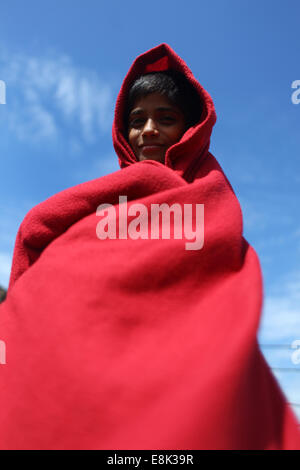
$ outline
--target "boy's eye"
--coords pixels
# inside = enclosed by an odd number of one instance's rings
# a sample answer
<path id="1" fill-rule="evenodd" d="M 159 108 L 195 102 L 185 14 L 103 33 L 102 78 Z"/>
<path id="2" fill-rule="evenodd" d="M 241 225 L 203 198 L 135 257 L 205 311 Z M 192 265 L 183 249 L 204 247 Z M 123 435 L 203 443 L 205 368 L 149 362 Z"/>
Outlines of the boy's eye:
<path id="1" fill-rule="evenodd" d="M 168 116 L 162 116 L 157 119 L 159 122 L 166 123 L 171 123 L 175 121 L 174 117 Z M 135 119 L 130 122 L 130 126 L 138 126 L 143 125 L 143 124 L 145 121 L 145 119 L 143 118 L 139 118 Z"/>
<path id="2" fill-rule="evenodd" d="M 142 124 L 143 120 L 141 119 L 136 119 L 130 122 L 130 126 L 134 126 Z"/>

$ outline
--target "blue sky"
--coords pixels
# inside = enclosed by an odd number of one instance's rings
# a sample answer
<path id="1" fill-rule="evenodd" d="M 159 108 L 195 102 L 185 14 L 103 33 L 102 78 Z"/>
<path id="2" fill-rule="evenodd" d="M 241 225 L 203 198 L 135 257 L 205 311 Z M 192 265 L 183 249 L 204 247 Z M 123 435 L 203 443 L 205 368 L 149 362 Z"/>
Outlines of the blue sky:
<path id="1" fill-rule="evenodd" d="M 6 82 L 6 105 L 0 105 L 1 140 L 0 233 L 0 284 L 7 286 L 14 241 L 19 224 L 29 209 L 60 190 L 117 170 L 119 165 L 112 146 L 111 129 L 115 100 L 123 79 L 136 56 L 163 42 L 167 42 L 187 63 L 196 77 L 212 96 L 217 111 L 217 122 L 213 132 L 211 150 L 225 171 L 240 201 L 244 217 L 244 235 L 259 254 L 264 278 L 265 302 L 259 337 L 261 344 L 281 347 L 262 347 L 266 356 L 290 401 L 300 404 L 300 366 L 291 361 L 291 342 L 300 338 L 300 225 L 299 217 L 300 189 L 300 106 L 292 103 L 292 81 L 300 80 L 299 59 L 299 25 L 300 5 L 298 1 L 245 0 L 173 1 L 131 2 L 91 0 L 2 0 L 0 7 L 0 79 Z M 300 406 L 294 409 L 300 417 Z"/>

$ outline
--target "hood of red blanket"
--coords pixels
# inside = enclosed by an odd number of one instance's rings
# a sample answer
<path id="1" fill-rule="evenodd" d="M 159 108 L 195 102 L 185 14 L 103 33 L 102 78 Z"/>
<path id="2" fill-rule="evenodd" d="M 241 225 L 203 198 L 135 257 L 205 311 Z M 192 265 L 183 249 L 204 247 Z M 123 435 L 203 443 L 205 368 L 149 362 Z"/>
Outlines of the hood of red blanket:
<path id="1" fill-rule="evenodd" d="M 211 97 L 196 79 L 184 60 L 176 54 L 172 48 L 166 43 L 162 43 L 137 57 L 130 68 L 124 80 L 117 98 L 112 132 L 114 147 L 119 159 L 120 168 L 123 168 L 137 162 L 136 158 L 131 147 L 125 137 L 123 116 L 124 116 L 126 100 L 130 87 L 137 77 L 145 73 L 163 71 L 174 69 L 184 74 L 187 79 L 199 93 L 203 106 L 202 114 L 200 120 L 196 125 L 189 128 L 184 134 L 179 142 L 169 148 L 166 153 L 165 160 L 165 165 L 174 170 L 181 176 L 187 179 L 192 179 L 202 162 L 208 151 L 212 130 L 216 120 L 216 115 L 214 105 Z"/>

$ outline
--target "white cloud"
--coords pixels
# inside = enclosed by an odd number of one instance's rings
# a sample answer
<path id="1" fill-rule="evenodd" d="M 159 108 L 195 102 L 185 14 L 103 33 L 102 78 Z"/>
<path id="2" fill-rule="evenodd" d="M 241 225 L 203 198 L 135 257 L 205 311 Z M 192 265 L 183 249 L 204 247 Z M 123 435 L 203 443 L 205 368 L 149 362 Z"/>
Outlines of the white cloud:
<path id="1" fill-rule="evenodd" d="M 262 341 L 277 344 L 286 342 L 290 342 L 294 339 L 300 339 L 300 272 L 294 272 L 285 277 L 272 288 L 272 295 L 267 295 L 264 304 L 263 314 L 260 329 L 260 336 Z"/>
<path id="2" fill-rule="evenodd" d="M 6 115 L 8 124 L 11 130 L 19 140 L 43 141 L 60 137 L 62 130 L 69 130 L 80 139 L 87 143 L 94 142 L 100 135 L 110 131 L 113 115 L 112 89 L 110 83 L 104 83 L 94 71 L 83 69 L 74 65 L 68 56 L 52 55 L 48 57 L 33 57 L 19 54 L 11 56 L 2 52 L 0 56 L 1 74 L 4 78 L 7 86 Z"/>
<path id="3" fill-rule="evenodd" d="M 11 269 L 12 257 L 9 253 L 1 252 L 0 253 L 0 285 L 3 287 L 7 287 L 8 285 L 10 273 Z"/>
<path id="4" fill-rule="evenodd" d="M 300 371 L 299 364 L 294 364 L 292 360 L 292 354 L 296 350 L 292 348 L 292 342 L 297 339 L 300 340 L 300 272 L 293 272 L 281 279 L 272 289 L 272 294 L 268 295 L 265 300 L 261 324 L 259 331 L 259 341 L 262 346 L 262 351 L 288 400 L 291 404 L 300 421 Z"/>
<path id="5" fill-rule="evenodd" d="M 49 112 L 40 104 L 38 102 L 34 104 L 28 104 L 25 110 L 16 106 L 14 111 L 10 110 L 8 113 L 8 120 L 10 128 L 18 139 L 22 140 L 26 140 L 30 139 L 31 141 L 35 142 L 50 138 L 56 137 L 57 133 L 57 130 L 54 116 Z"/>
<path id="6" fill-rule="evenodd" d="M 278 371 L 276 370 L 273 372 L 283 391 L 288 401 L 291 405 L 295 414 L 300 422 L 300 373 L 299 369 L 294 371 L 290 370 L 286 370 Z"/>

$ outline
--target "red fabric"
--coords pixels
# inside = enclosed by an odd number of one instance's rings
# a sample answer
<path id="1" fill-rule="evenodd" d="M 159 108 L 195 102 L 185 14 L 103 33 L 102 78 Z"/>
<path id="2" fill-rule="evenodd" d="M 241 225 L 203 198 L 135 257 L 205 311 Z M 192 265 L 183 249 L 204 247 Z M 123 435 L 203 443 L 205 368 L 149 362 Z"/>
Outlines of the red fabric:
<path id="1" fill-rule="evenodd" d="M 0 448 L 7 449 L 300 449 L 300 440 L 296 420 L 261 353 L 256 340 L 262 305 L 262 280 L 258 257 L 242 235 L 242 215 L 238 201 L 220 166 L 208 150 L 210 137 L 216 118 L 212 99 L 195 79 L 186 65 L 167 44 L 161 44 L 138 57 L 127 74 L 118 97 L 113 128 L 113 140 L 122 170 L 63 191 L 32 209 L 25 218 L 17 235 L 8 298 L 0 307 L 0 339 L 6 342 L 6 365 L 0 365 Z M 166 165 L 152 161 L 137 162 L 122 133 L 122 115 L 128 86 L 138 74 L 152 70 L 164 70 L 166 66 L 182 70 L 197 89 L 204 103 L 204 109 L 200 124 L 187 131 L 179 143 L 167 150 Z M 154 203 L 204 204 L 204 245 L 202 249 L 191 251 L 185 249 L 186 240 L 118 239 L 98 240 L 95 229 L 99 221 L 96 211 L 99 204 L 108 203 L 118 206 L 119 195 L 127 195 L 129 205 L 137 201 L 149 207 Z"/>

